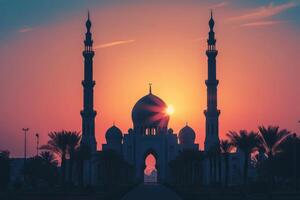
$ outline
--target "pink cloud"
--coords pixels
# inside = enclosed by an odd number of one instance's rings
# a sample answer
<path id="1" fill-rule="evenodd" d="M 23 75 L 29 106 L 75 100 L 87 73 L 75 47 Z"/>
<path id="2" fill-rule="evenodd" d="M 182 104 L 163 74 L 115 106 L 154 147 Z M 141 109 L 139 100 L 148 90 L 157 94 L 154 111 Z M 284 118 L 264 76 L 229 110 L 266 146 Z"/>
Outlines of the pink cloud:
<path id="1" fill-rule="evenodd" d="M 129 40 L 125 40 L 115 41 L 103 44 L 98 45 L 93 48 L 95 49 L 106 48 L 119 45 L 127 44 L 135 42 L 136 40 L 131 39 Z"/>
<path id="2" fill-rule="evenodd" d="M 228 5 L 228 2 L 227 1 L 223 1 L 223 2 L 218 3 L 211 6 L 212 9 L 217 8 L 223 7 Z"/>
<path id="3" fill-rule="evenodd" d="M 241 27 L 253 27 L 264 26 L 268 26 L 273 25 L 280 24 L 288 22 L 289 21 L 277 20 L 271 20 L 269 21 L 262 21 L 247 23 L 241 25 Z"/>
<path id="4" fill-rule="evenodd" d="M 24 33 L 29 32 L 33 30 L 34 29 L 29 27 L 25 27 L 21 29 L 17 32 L 22 33 Z"/>
<path id="5" fill-rule="evenodd" d="M 244 20 L 254 20 L 261 19 L 274 16 L 287 10 L 291 8 L 293 8 L 299 5 L 299 3 L 293 2 L 289 2 L 287 3 L 278 5 L 274 5 L 273 3 L 268 4 L 270 5 L 260 7 L 252 10 L 246 14 L 239 16 L 228 19 L 234 21 L 239 20 L 237 21 Z"/>

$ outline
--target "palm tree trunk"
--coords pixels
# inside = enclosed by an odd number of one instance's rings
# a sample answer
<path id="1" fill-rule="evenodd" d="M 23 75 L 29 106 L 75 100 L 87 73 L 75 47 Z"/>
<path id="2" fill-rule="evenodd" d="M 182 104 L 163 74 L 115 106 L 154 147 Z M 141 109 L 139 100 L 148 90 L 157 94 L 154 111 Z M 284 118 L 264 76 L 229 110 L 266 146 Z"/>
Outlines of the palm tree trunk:
<path id="1" fill-rule="evenodd" d="M 218 174 L 219 178 L 219 183 L 221 187 L 222 183 L 222 169 L 221 158 L 221 154 L 219 154 L 218 157 L 218 169 L 219 167 L 218 171 L 219 175 Z"/>
<path id="2" fill-rule="evenodd" d="M 274 171 L 273 170 L 275 169 L 271 168 L 270 167 L 270 171 L 269 184 L 270 188 L 271 188 L 275 185 L 274 172 L 273 174 Z M 270 162 L 268 162 L 272 164 L 273 162 L 273 154 L 270 152 L 268 156 L 269 158 L 269 159 Z"/>
<path id="3" fill-rule="evenodd" d="M 224 157 L 225 161 L 225 187 L 228 187 L 228 183 L 229 169 L 229 162 L 228 155 L 225 155 L 225 159 Z"/>
<path id="4" fill-rule="evenodd" d="M 244 160 L 244 186 L 248 185 L 247 184 L 248 172 L 248 164 L 249 156 L 246 152 L 244 155 L 245 159 Z"/>
<path id="5" fill-rule="evenodd" d="M 69 183 L 72 183 L 73 181 L 73 165 L 74 161 L 73 156 L 70 156 L 69 163 L 69 167 L 68 171 L 69 173 L 68 177 L 69 179 Z"/>
<path id="6" fill-rule="evenodd" d="M 65 173 L 66 169 L 65 165 L 66 157 L 65 153 L 62 154 L 61 167 L 61 174 L 62 182 L 63 186 L 65 182 Z"/>
<path id="7" fill-rule="evenodd" d="M 83 169 L 84 161 L 81 159 L 79 162 L 79 183 L 82 188 L 84 184 L 82 183 L 84 182 L 83 179 Z"/>

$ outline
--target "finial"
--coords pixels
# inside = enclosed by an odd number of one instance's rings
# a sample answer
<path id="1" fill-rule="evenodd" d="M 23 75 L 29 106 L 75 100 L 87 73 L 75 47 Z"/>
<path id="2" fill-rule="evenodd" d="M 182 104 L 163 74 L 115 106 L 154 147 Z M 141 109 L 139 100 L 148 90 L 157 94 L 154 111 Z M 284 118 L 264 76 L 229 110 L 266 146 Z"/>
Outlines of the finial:
<path id="1" fill-rule="evenodd" d="M 188 122 L 186 122 L 186 126 L 188 126 Z"/>
<path id="2" fill-rule="evenodd" d="M 91 27 L 90 14 L 89 9 L 88 12 L 88 17 L 86 23 L 86 27 L 88 32 L 90 32 Z"/>
<path id="3" fill-rule="evenodd" d="M 149 93 L 152 94 L 152 83 L 149 83 Z"/>
<path id="4" fill-rule="evenodd" d="M 113 121 L 113 126 L 115 126 L 115 121 Z"/>
<path id="5" fill-rule="evenodd" d="M 215 23 L 213 17 L 213 11 L 211 8 L 211 17 L 209 21 L 209 26 L 211 30 L 213 30 Z"/>

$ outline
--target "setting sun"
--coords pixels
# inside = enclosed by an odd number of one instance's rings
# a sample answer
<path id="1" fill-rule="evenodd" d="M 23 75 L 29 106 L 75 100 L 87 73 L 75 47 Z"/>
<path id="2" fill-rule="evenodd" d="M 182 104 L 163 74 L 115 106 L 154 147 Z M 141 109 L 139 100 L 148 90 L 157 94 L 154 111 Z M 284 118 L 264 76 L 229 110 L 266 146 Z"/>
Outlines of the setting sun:
<path id="1" fill-rule="evenodd" d="M 168 105 L 168 106 L 166 110 L 166 111 L 168 115 L 172 115 L 175 111 L 173 106 L 172 105 Z"/>

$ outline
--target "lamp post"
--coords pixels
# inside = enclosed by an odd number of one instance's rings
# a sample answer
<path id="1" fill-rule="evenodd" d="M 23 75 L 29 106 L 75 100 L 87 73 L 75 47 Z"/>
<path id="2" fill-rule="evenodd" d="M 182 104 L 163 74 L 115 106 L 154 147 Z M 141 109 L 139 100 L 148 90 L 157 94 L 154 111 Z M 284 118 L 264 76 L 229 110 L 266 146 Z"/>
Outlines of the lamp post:
<path id="1" fill-rule="evenodd" d="M 37 144 L 36 149 L 36 155 L 38 158 L 39 154 L 39 133 L 36 133 L 35 137 L 36 135 L 36 146 Z"/>
<path id="2" fill-rule="evenodd" d="M 27 150 L 27 133 L 29 130 L 29 128 L 24 128 L 22 129 L 24 132 L 24 166 L 26 162 Z"/>

